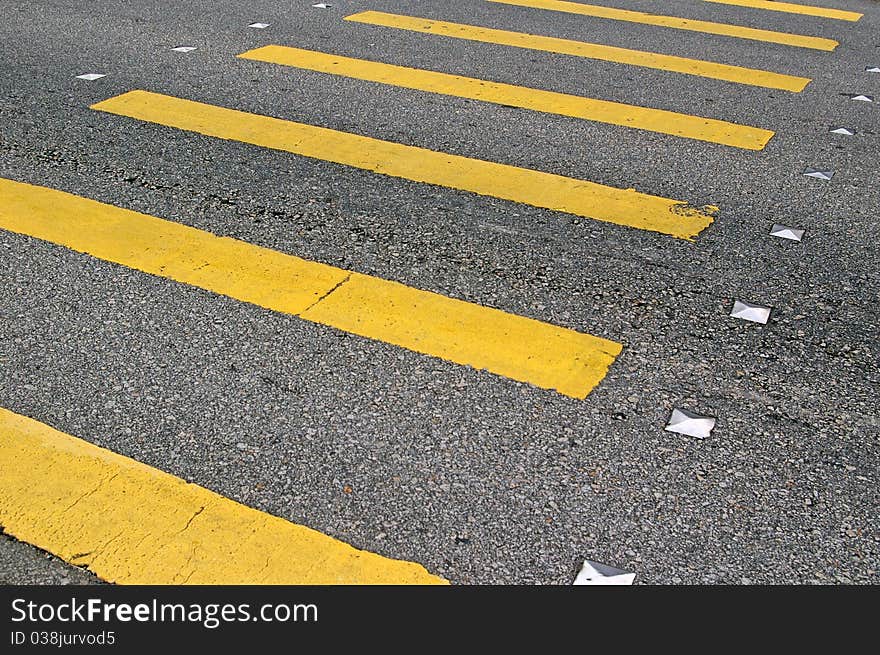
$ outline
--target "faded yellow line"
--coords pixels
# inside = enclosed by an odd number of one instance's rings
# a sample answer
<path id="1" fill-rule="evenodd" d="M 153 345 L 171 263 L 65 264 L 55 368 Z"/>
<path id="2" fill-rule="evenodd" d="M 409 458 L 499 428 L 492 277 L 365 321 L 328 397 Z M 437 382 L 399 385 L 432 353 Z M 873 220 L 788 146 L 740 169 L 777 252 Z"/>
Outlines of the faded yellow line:
<path id="1" fill-rule="evenodd" d="M 406 67 L 283 46 L 269 45 L 240 54 L 241 58 L 295 67 L 423 91 L 489 102 L 645 130 L 752 150 L 762 150 L 774 133 L 768 130 L 685 114 L 583 97 Z"/>
<path id="2" fill-rule="evenodd" d="M 92 105 L 94 109 L 221 138 L 243 142 L 372 171 L 380 174 L 462 190 L 608 222 L 662 233 L 690 240 L 712 222 L 713 207 L 698 209 L 688 207 L 682 202 L 562 176 L 454 155 L 319 127 L 278 119 L 143 91 L 133 91 Z"/>
<path id="3" fill-rule="evenodd" d="M 443 584 L 447 581 L 428 573 L 420 564 L 392 559 L 361 550 L 316 531 L 242 505 L 206 489 L 0 407 L 0 525 L 5 533 L 49 552 L 74 565 L 86 567 L 104 581 L 125 584 L 206 584 L 210 585 L 265 584 Z"/>
<path id="4" fill-rule="evenodd" d="M 529 49 L 613 62 L 715 79 L 737 83 L 796 92 L 802 91 L 811 80 L 778 73 L 668 55 L 530 34 L 372 11 L 366 11 L 346 17 L 350 21 L 488 43 Z"/>
<path id="5" fill-rule="evenodd" d="M 577 398 L 583 398 L 603 379 L 622 347 L 618 343 L 565 328 L 299 258 L 175 223 L 47 188 L 0 179 L 0 229 L 34 237 L 125 266 L 380 341 L 510 378 Z"/>
<path id="6" fill-rule="evenodd" d="M 860 13 L 836 9 L 767 0 L 705 0 L 709 2 L 752 8 L 796 14 L 850 21 L 857 21 L 864 15 Z"/>
<path id="7" fill-rule="evenodd" d="M 832 52 L 840 44 L 835 40 L 819 37 L 752 28 L 736 25 L 695 20 L 599 6 L 561 0 L 488 0 L 489 2 L 541 9 L 642 24 L 731 37 Z"/>

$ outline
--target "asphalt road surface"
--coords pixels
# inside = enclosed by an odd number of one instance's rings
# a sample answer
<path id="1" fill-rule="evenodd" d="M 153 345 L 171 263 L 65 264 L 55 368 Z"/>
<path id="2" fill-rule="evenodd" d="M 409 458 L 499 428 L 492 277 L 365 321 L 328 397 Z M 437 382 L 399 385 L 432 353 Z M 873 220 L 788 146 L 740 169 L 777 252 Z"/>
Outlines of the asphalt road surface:
<path id="1" fill-rule="evenodd" d="M 257 582 L 283 558 L 318 573 L 334 573 L 322 554 L 340 543 L 413 564 L 454 584 L 571 584 L 585 559 L 633 572 L 636 584 L 879 583 L 878 450 L 880 443 L 878 348 L 880 72 L 880 3 L 873 0 L 798 0 L 864 15 L 854 20 L 699 0 L 601 0 L 610 7 L 691 19 L 690 29 L 571 12 L 573 2 L 334 0 L 324 9 L 307 0 L 93 0 L 4 0 L 0 33 L 0 375 L 0 525 L 0 583 L 143 581 L 207 580 L 224 562 L 197 555 L 215 545 L 233 561 L 243 535 L 215 515 L 175 509 L 181 493 L 161 471 L 330 538 L 303 552 L 293 539 L 248 580 Z M 513 91 L 494 101 L 417 88 L 424 76 L 380 66 L 385 82 L 369 79 L 348 59 L 325 64 L 337 73 L 237 56 L 269 44 L 628 105 L 586 104 L 587 118 L 559 110 L 562 96 Z M 286 311 L 272 288 L 301 284 L 296 276 L 249 277 L 263 249 L 335 267 L 327 286 L 307 286 L 315 305 Z M 704 440 L 664 430 L 674 407 L 718 419 Z M 120 226 L 103 237 L 78 221 L 101 212 L 57 191 L 99 202 Z M 136 500 L 109 481 L 132 460 L 147 466 Z M 695 20 L 815 37 L 790 44 L 765 33 L 721 34 Z M 736 299 L 773 307 L 766 325 L 729 316 Z M 733 81 L 695 68 L 680 72 L 681 58 L 736 66 Z M 694 136 L 667 132 L 705 124 L 689 115 L 734 124 Z M 576 46 L 571 41 L 672 56 L 620 62 L 622 50 Z M 629 126 L 631 106 L 674 112 Z M 800 242 L 769 235 L 774 223 L 806 230 Z M 715 142 L 731 129 L 762 146 Z M 73 436 L 106 450 L 64 446 Z M 806 169 L 833 172 L 830 181 L 804 175 Z M 742 69 L 771 71 L 773 83 Z M 188 542 L 188 527 L 210 522 Z"/>

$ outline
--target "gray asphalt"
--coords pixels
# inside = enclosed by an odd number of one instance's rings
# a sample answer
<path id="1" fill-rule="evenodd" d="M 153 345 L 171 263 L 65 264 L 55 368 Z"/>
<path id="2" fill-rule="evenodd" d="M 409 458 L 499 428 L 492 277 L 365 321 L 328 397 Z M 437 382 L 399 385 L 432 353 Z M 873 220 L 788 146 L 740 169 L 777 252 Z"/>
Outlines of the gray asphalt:
<path id="1" fill-rule="evenodd" d="M 110 1 L 5 0 L 0 35 L 0 176 L 64 190 L 275 249 L 613 339 L 626 347 L 600 386 L 583 401 L 326 328 L 80 255 L 59 247 L 0 230 L 0 406 L 372 552 L 417 561 L 456 584 L 569 584 L 585 558 L 634 571 L 637 583 L 879 583 L 880 550 L 878 527 L 878 239 L 880 103 L 852 102 L 843 93 L 880 94 L 880 76 L 864 69 L 880 63 L 880 3 L 870 0 L 828 0 L 814 3 L 864 12 L 863 20 L 853 23 L 684 0 L 602 0 L 612 6 L 835 38 L 842 44 L 832 53 L 466 0 L 439 3 L 384 0 L 344 0 L 323 11 L 307 0 Z M 88 110 L 89 104 L 132 89 L 144 89 L 453 153 L 557 173 L 723 209 L 696 243 L 164 128 Z M 750 151 L 235 59 L 236 53 L 265 44 L 289 45 L 735 121 L 778 132 L 763 152 Z M 804 93 L 796 94 L 614 64 L 346 23 L 341 17 L 369 8 L 763 68 L 813 78 Z M 5 537 L 0 540 L 0 583 L 95 582 L 92 576 Z M 662 430 L 673 406 L 718 416 L 717 427 L 705 442 Z M 728 317 L 735 297 L 775 307 L 766 327 Z M 774 221 L 808 230 L 802 244 L 767 236 Z M 804 177 L 806 167 L 834 169 L 830 183 Z M 830 126 L 854 128 L 853 138 L 828 134 Z M 73 78 L 88 71 L 108 74 L 93 83 Z M 170 51 L 179 44 L 199 47 L 188 55 Z"/>

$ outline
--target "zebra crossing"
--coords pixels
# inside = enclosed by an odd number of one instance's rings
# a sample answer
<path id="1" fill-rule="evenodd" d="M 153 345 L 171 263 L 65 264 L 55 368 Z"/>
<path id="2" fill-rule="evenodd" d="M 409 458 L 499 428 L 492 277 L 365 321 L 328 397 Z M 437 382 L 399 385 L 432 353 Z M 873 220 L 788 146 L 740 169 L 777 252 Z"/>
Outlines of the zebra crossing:
<path id="1" fill-rule="evenodd" d="M 0 178 L 0 229 L 86 254 L 98 260 L 227 297 L 334 329 L 520 382 L 589 403 L 589 395 L 610 374 L 627 344 L 615 333 L 591 334 L 313 260 L 308 253 L 291 255 L 47 187 Z M 245 520 L 263 522 L 277 563 L 285 558 L 284 535 L 309 530 L 239 506 L 213 493 L 207 502 L 218 509 L 208 536 L 177 531 L 166 537 L 116 540 L 150 517 L 136 507 L 168 508 L 188 526 L 204 511 L 202 492 L 159 471 L 89 447 L 39 422 L 0 408 L 0 462 L 17 474 L 0 485 L 0 523 L 7 532 L 76 564 L 85 564 L 106 580 L 149 583 L 236 583 L 256 580 L 291 583 L 441 582 L 417 564 L 358 553 L 328 536 L 308 534 L 309 546 L 296 554 L 308 565 L 277 573 L 254 552 L 231 554 L 221 533 Z M 621 230 L 641 230 L 661 238 L 697 242 L 708 229 L 723 226 L 726 208 L 665 197 L 652 189 L 625 188 L 498 161 L 446 152 L 236 108 L 233 98 L 224 107 L 139 87 L 92 104 L 90 109 L 118 125 L 137 122 L 155 131 L 155 139 L 176 130 L 356 169 L 375 175 L 444 188 L 605 223 Z M 757 158 L 783 126 L 738 124 L 716 116 L 691 114 L 564 93 L 514 83 L 446 73 L 444 60 L 428 70 L 300 47 L 295 35 L 266 30 L 271 23 L 251 23 L 269 42 L 238 54 L 236 58 L 279 69 L 297 69 L 366 83 L 525 109 L 539 122 L 545 114 L 592 122 L 740 150 Z M 541 51 L 594 61 L 732 83 L 736 89 L 755 87 L 800 94 L 810 85 L 794 54 L 781 72 L 530 33 L 427 18 L 369 10 L 339 17 L 365 29 L 408 31 L 429 39 L 456 39 L 515 50 Z M 513 12 L 550 11 L 569 15 L 573 21 L 607 20 L 743 40 L 820 51 L 831 57 L 840 43 L 833 39 L 558 0 L 485 0 Z M 752 11 L 790 12 L 823 19 L 858 21 L 854 12 L 759 0 L 704 0 Z M 39 504 L 26 503 L 24 495 L 47 481 L 63 487 L 67 479 L 77 483 Z M 97 482 L 101 491 L 79 515 L 53 510 L 60 504 L 79 501 Z M 83 529 L 89 518 L 119 505 L 122 494 L 130 494 L 121 510 L 108 513 L 99 533 Z M 108 483 L 118 476 L 133 475 L 129 484 L 146 490 L 139 496 Z M 161 571 L 148 564 L 160 555 L 167 560 Z M 28 440 L 28 462 L 23 464 L 20 444 Z M 98 467 L 86 477 L 76 473 L 80 466 Z M 97 85 L 103 74 L 79 76 Z M 229 570 L 228 558 L 247 563 Z"/>

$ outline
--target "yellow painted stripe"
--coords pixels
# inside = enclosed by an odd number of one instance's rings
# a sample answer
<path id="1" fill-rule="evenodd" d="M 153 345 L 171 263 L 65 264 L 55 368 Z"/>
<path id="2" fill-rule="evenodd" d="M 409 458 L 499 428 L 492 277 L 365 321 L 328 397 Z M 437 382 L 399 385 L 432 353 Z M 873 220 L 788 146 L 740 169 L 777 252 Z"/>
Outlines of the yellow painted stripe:
<path id="1" fill-rule="evenodd" d="M 345 17 L 349 21 L 488 43 L 569 55 L 686 74 L 761 87 L 779 89 L 794 92 L 801 92 L 811 80 L 778 73 L 668 55 L 530 34 L 372 11 L 367 11 Z"/>
<path id="2" fill-rule="evenodd" d="M 622 348 L 618 343 L 549 324 L 288 255 L 157 218 L 53 190 L 0 178 L 0 228 L 60 245 L 109 261 L 332 327 L 531 384 L 582 399 L 601 381 Z"/>
<path id="3" fill-rule="evenodd" d="M 500 83 L 431 71 L 411 68 L 283 46 L 270 45 L 239 54 L 241 58 L 295 67 L 429 92 L 489 102 L 645 130 L 753 150 L 762 150 L 774 133 L 768 130 L 684 114 Z"/>
<path id="4" fill-rule="evenodd" d="M 767 0 L 705 0 L 710 2 L 752 8 L 796 14 L 850 21 L 857 21 L 864 15 L 860 13 L 836 9 Z"/>
<path id="5" fill-rule="evenodd" d="M 5 533 L 49 552 L 74 565 L 86 567 L 103 580 L 123 584 L 318 584 L 443 584 L 447 581 L 428 573 L 421 565 L 363 551 L 316 531 L 242 505 L 206 489 L 54 429 L 31 419 L 0 407 L 0 525 Z"/>
<path id="6" fill-rule="evenodd" d="M 683 30 L 738 38 L 825 51 L 832 51 L 840 44 L 832 39 L 745 27 L 736 25 L 695 20 L 599 6 L 559 0 L 487 0 L 491 2 L 581 15 Z"/>
<path id="7" fill-rule="evenodd" d="M 382 174 L 461 190 L 688 239 L 692 238 L 711 223 L 715 206 L 697 210 L 677 201 L 557 175 L 459 156 L 299 123 L 278 119 L 143 91 L 133 91 L 92 105 L 94 109 L 221 138 L 238 141 L 359 168 Z"/>

